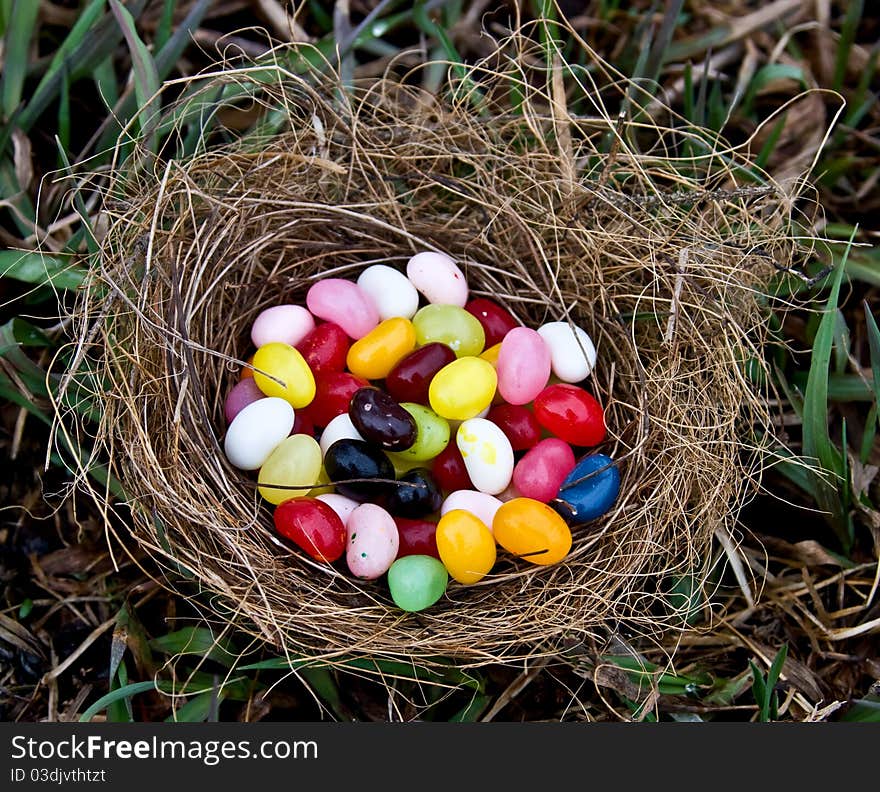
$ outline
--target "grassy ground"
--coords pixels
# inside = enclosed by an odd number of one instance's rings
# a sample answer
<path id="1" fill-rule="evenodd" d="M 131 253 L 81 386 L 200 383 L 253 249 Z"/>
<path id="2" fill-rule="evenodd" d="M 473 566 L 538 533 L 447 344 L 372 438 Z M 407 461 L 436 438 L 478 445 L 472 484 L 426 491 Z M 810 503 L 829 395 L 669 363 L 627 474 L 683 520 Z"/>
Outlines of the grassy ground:
<path id="1" fill-rule="evenodd" d="M 155 569 L 137 553 L 114 569 L 99 514 L 76 495 L 67 497 L 71 476 L 47 453 L 53 382 L 44 372 L 65 331 L 57 319 L 81 277 L 69 264 L 91 251 L 90 206 L 71 204 L 68 182 L 54 178 L 88 159 L 90 168 L 103 167 L 120 131 L 163 80 L 194 73 L 224 53 L 259 58 L 267 48 L 265 30 L 276 40 L 309 39 L 331 54 L 339 41 L 343 75 L 379 75 L 392 57 L 467 62 L 485 54 L 490 42 L 481 29 L 500 36 L 511 23 L 514 4 L 483 2 L 303 2 L 293 25 L 277 0 L 57 0 L 0 0 L 2 76 L 0 82 L 0 422 L 2 458 L 0 534 L 0 717 L 10 720 L 307 720 L 321 718 L 369 720 L 880 720 L 880 633 L 877 405 L 880 392 L 880 338 L 875 321 L 880 283 L 876 214 L 880 200 L 880 108 L 877 101 L 880 16 L 870 3 L 798 2 L 577 2 L 520 4 L 523 18 L 564 14 L 580 36 L 624 73 L 640 79 L 691 120 L 739 142 L 752 137 L 756 161 L 780 181 L 812 168 L 820 217 L 811 232 L 855 244 L 818 249 L 799 276 L 781 275 L 768 294 L 769 318 L 781 343 L 773 354 L 778 431 L 793 452 L 818 458 L 832 478 L 809 477 L 795 464 L 767 471 L 764 491 L 743 512 L 741 562 L 715 596 L 719 617 L 710 629 L 683 635 L 668 668 L 665 648 L 578 646 L 567 656 L 525 668 L 496 667 L 465 673 L 455 667 L 413 680 L 411 670 L 380 662 L 381 679 L 359 667 L 291 671 L 284 662 L 231 629 L 217 630 L 200 595 L 172 597 L 150 576 Z M 440 88 L 446 75 L 439 67 L 426 76 L 430 89 Z M 799 307 L 783 308 L 779 296 L 794 290 Z M 28 254 L 39 244 L 48 257 Z"/>

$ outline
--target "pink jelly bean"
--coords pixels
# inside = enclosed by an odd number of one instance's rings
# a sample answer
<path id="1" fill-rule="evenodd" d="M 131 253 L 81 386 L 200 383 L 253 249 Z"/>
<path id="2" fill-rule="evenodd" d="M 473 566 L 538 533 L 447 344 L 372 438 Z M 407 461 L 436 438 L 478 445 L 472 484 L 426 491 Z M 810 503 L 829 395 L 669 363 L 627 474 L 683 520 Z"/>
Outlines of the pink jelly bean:
<path id="1" fill-rule="evenodd" d="M 241 410 L 250 404 L 265 397 L 265 394 L 261 391 L 252 377 L 248 377 L 238 382 L 229 392 L 225 400 L 224 407 L 224 411 L 227 423 L 231 423 Z"/>
<path id="2" fill-rule="evenodd" d="M 399 533 L 393 518 L 385 509 L 373 503 L 362 503 L 351 512 L 346 522 L 347 540 L 346 560 L 348 568 L 354 576 L 363 579 L 376 579 L 386 572 L 396 558 L 399 548 Z"/>
<path id="3" fill-rule="evenodd" d="M 576 465 L 575 455 L 569 444 L 557 438 L 546 438 L 538 443 L 523 456 L 515 466 L 512 479 L 513 484 L 522 496 L 546 503 L 557 496 L 559 489 L 566 477 Z"/>
<path id="4" fill-rule="evenodd" d="M 306 301 L 309 310 L 314 316 L 339 325 L 351 339 L 360 339 L 379 324 L 379 315 L 372 298 L 353 282 L 338 278 L 327 278 L 317 282 L 311 286 L 307 294 Z"/>
<path id="5" fill-rule="evenodd" d="M 546 386 L 551 372 L 551 359 L 550 350 L 541 336 L 532 328 L 518 327 L 509 331 L 502 342 L 496 365 L 498 380 L 497 389 L 502 398 L 510 404 L 521 405 L 531 402 Z"/>
<path id="6" fill-rule="evenodd" d="M 314 317 L 302 306 L 290 304 L 282 304 L 263 310 L 255 319 L 251 329 L 251 339 L 256 349 L 270 342 L 281 342 L 295 347 L 315 326 Z"/>

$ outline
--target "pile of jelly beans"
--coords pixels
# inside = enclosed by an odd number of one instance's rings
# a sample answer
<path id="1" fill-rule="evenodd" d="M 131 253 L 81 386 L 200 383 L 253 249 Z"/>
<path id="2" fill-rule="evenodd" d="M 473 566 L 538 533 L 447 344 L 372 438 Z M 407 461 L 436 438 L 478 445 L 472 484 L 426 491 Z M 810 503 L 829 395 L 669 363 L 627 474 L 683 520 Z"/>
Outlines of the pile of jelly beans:
<path id="1" fill-rule="evenodd" d="M 606 514 L 618 496 L 620 477 L 612 458 L 592 451 L 607 436 L 603 408 L 583 384 L 597 361 L 595 348 L 586 331 L 566 321 L 551 321 L 535 329 L 524 326 L 497 302 L 471 295 L 463 272 L 450 257 L 434 251 L 414 254 L 403 271 L 384 264 L 369 265 L 355 281 L 330 276 L 317 281 L 307 291 L 306 305 L 282 304 L 261 311 L 250 329 L 255 351 L 225 399 L 226 432 L 224 450 L 230 463 L 243 471 L 256 471 L 258 492 L 273 508 L 275 530 L 319 563 L 344 564 L 350 574 L 365 581 L 385 577 L 393 602 L 404 611 L 420 611 L 439 601 L 451 579 L 470 586 L 490 573 L 502 552 L 539 566 L 564 560 L 572 545 L 572 527 Z"/>

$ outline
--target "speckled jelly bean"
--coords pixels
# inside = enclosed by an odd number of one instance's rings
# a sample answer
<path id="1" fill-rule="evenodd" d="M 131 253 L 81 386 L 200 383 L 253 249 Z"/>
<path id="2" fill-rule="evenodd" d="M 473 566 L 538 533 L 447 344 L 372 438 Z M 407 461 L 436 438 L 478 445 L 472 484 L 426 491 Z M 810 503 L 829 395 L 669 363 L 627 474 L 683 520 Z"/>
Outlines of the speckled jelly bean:
<path id="1" fill-rule="evenodd" d="M 406 318 L 396 317 L 385 320 L 363 337 L 353 343 L 347 354 L 347 366 L 352 374 L 370 380 L 384 379 L 399 361 L 416 348 L 416 334 L 413 324 Z"/>
<path id="2" fill-rule="evenodd" d="M 548 322 L 537 329 L 537 333 L 544 339 L 551 353 L 551 364 L 553 373 L 561 382 L 572 383 L 580 382 L 588 376 L 596 364 L 597 354 L 591 338 L 582 328 L 567 322 Z"/>
<path id="3" fill-rule="evenodd" d="M 384 452 L 367 442 L 349 439 L 341 439 L 331 445 L 324 456 L 324 466 L 330 479 L 334 483 L 337 492 L 359 502 L 383 503 L 395 486 L 395 477 L 393 465 Z"/>
<path id="4" fill-rule="evenodd" d="M 473 489 L 473 483 L 470 479 L 462 455 L 455 442 L 450 442 L 442 452 L 435 457 L 432 463 L 432 472 L 436 480 L 444 491 L 451 492 L 458 490 Z"/>
<path id="5" fill-rule="evenodd" d="M 514 451 L 520 451 L 532 448 L 540 441 L 542 434 L 542 429 L 532 411 L 523 405 L 500 404 L 492 407 L 486 417 L 500 428 L 508 438 Z"/>
<path id="6" fill-rule="evenodd" d="M 337 416 L 330 421 L 321 433 L 319 443 L 323 455 L 325 455 L 329 447 L 338 440 L 345 439 L 353 439 L 364 441 L 365 439 L 360 433 L 354 425 L 348 411 Z"/>
<path id="7" fill-rule="evenodd" d="M 415 468 L 399 476 L 397 486 L 388 498 L 386 507 L 392 515 L 410 518 L 424 517 L 439 510 L 443 501 L 441 490 L 429 469 L 425 468 Z"/>
<path id="8" fill-rule="evenodd" d="M 290 345 L 279 342 L 272 342 L 259 348 L 254 355 L 254 380 L 264 394 L 285 399 L 295 408 L 304 407 L 311 403 L 315 395 L 315 379 L 308 365 L 299 351 Z"/>
<path id="9" fill-rule="evenodd" d="M 302 306 L 290 304 L 283 304 L 264 309 L 256 318 L 251 328 L 251 339 L 254 347 L 258 348 L 272 342 L 281 342 L 295 347 L 315 326 L 314 317 Z"/>
<path id="10" fill-rule="evenodd" d="M 450 439 L 450 432 L 449 423 L 429 408 L 422 405 L 408 402 L 403 402 L 399 405 L 411 414 L 416 423 L 417 428 L 416 439 L 412 446 L 401 452 L 395 452 L 395 455 L 407 461 L 425 462 L 434 458 L 446 447 Z"/>
<path id="11" fill-rule="evenodd" d="M 387 580 L 391 597 L 397 607 L 407 612 L 418 612 L 430 607 L 440 600 L 446 590 L 448 583 L 448 573 L 442 562 L 433 556 L 420 554 L 409 554 L 394 561 L 387 573 Z"/>
<path id="12" fill-rule="evenodd" d="M 505 502 L 496 514 L 493 525 L 493 535 L 498 544 L 510 553 L 530 563 L 538 565 L 549 565 L 557 563 L 566 557 L 572 546 L 572 535 L 569 527 L 559 514 L 546 504 L 530 498 L 521 497 Z"/>
<path id="13" fill-rule="evenodd" d="M 477 582 L 490 572 L 495 563 L 497 555 L 496 543 L 492 533 L 486 525 L 470 512 L 461 509 L 449 511 L 441 517 L 437 524 L 436 539 L 439 556 L 452 578 L 466 586 Z"/>
<path id="14" fill-rule="evenodd" d="M 372 299 L 381 321 L 397 317 L 411 318 L 419 309 L 419 293 L 404 273 L 388 265 L 376 264 L 366 268 L 357 279 L 357 285 Z"/>
<path id="15" fill-rule="evenodd" d="M 249 377 L 240 381 L 233 386 L 228 393 L 224 403 L 224 413 L 227 423 L 231 423 L 239 412 L 245 407 L 254 402 L 265 397 L 265 394 L 260 390 L 253 377 Z"/>
<path id="16" fill-rule="evenodd" d="M 351 341 L 343 329 L 337 324 L 330 322 L 326 322 L 318 325 L 295 346 L 302 355 L 315 375 L 330 371 L 341 372 L 345 369 L 347 355 Z"/>
<path id="17" fill-rule="evenodd" d="M 458 357 L 477 356 L 485 349 L 485 336 L 482 326 L 476 318 L 462 308 L 452 305 L 441 305 L 431 304 L 419 309 L 412 320 L 418 345 L 423 346 L 430 343 L 443 343 L 450 347 Z"/>
<path id="18" fill-rule="evenodd" d="M 456 360 L 456 353 L 445 343 L 433 342 L 419 348 L 402 358 L 385 378 L 384 387 L 396 400 L 424 404 L 429 402 L 429 387 L 433 378 L 443 367 Z"/>
<path id="19" fill-rule="evenodd" d="M 406 276 L 429 303 L 452 305 L 462 307 L 467 303 L 469 294 L 468 285 L 464 274 L 452 258 L 444 254 L 430 251 L 416 253 L 409 260 L 406 267 Z"/>
<path id="20" fill-rule="evenodd" d="M 224 440 L 224 451 L 231 465 L 243 470 L 255 470 L 261 467 L 272 452 L 289 434 L 293 426 L 295 417 L 294 410 L 286 400 L 276 397 L 267 397 L 256 401 L 243 408 L 236 416 L 229 426 Z"/>
<path id="21" fill-rule="evenodd" d="M 513 472 L 512 483 L 523 496 L 546 503 L 556 497 L 560 486 L 576 464 L 574 452 L 569 444 L 557 438 L 547 438 L 542 440 L 527 452 L 516 464 Z"/>
<path id="22" fill-rule="evenodd" d="M 380 320 L 378 312 L 371 298 L 354 282 L 338 278 L 325 278 L 314 283 L 307 292 L 306 301 L 308 309 L 314 316 L 339 325 L 351 339 L 360 339 L 377 326 Z"/>
<path id="23" fill-rule="evenodd" d="M 505 490 L 511 481 L 514 464 L 514 457 L 510 442 L 498 426 L 484 418 L 474 418 L 463 422 L 456 432 L 456 443 L 462 455 L 469 476 L 475 488 L 480 491 L 495 495 Z"/>
<path id="24" fill-rule="evenodd" d="M 505 401 L 511 404 L 522 405 L 530 402 L 546 387 L 551 371 L 550 351 L 543 339 L 532 328 L 518 327 L 510 331 L 502 342 L 496 366 L 498 379 L 498 391 Z"/>
<path id="25" fill-rule="evenodd" d="M 272 452 L 260 468 L 258 476 L 258 490 L 261 496 L 270 503 L 277 504 L 292 497 L 308 495 L 317 483 L 322 465 L 322 454 L 318 443 L 313 437 L 302 434 L 296 434 L 286 438 Z"/>
<path id="26" fill-rule="evenodd" d="M 609 456 L 601 454 L 591 454 L 582 458 L 564 480 L 555 499 L 549 503 L 570 524 L 574 525 L 597 519 L 609 511 L 618 497 L 620 486 L 620 474 L 617 466 Z"/>
<path id="27" fill-rule="evenodd" d="M 356 501 L 334 492 L 330 492 L 313 496 L 318 500 L 324 502 L 334 510 L 344 525 L 347 524 L 348 519 L 351 514 L 360 504 Z"/>
<path id="28" fill-rule="evenodd" d="M 491 364 L 477 357 L 462 357 L 442 368 L 435 376 L 429 385 L 429 401 L 432 408 L 438 415 L 451 420 L 466 420 L 474 417 L 490 406 L 496 390 L 497 382 L 497 375 Z"/>
<path id="29" fill-rule="evenodd" d="M 471 299 L 465 306 L 465 309 L 479 320 L 484 329 L 486 346 L 490 347 L 501 342 L 509 331 L 516 327 L 520 326 L 516 319 L 506 310 L 493 301 L 482 297 Z"/>
<path id="30" fill-rule="evenodd" d="M 402 451 L 411 447 L 415 442 L 418 428 L 416 421 L 412 415 L 386 392 L 374 387 L 367 387 L 358 390 L 352 397 L 349 407 L 349 415 L 354 426 L 366 441 L 377 445 L 387 451 Z"/>
<path id="31" fill-rule="evenodd" d="M 440 509 L 441 516 L 453 510 L 460 509 L 467 511 L 474 515 L 491 530 L 496 512 L 502 506 L 502 501 L 493 495 L 475 490 L 469 490 L 463 489 L 450 493 L 444 500 Z"/>
<path id="32" fill-rule="evenodd" d="M 399 541 L 398 558 L 409 555 L 429 555 L 439 559 L 439 555 L 436 544 L 436 523 L 425 519 L 413 519 L 395 516 L 394 519 L 398 529 Z"/>
<path id="33" fill-rule="evenodd" d="M 346 561 L 349 571 L 358 578 L 369 580 L 375 579 L 387 572 L 397 556 L 399 545 L 399 538 L 397 528 L 391 515 L 383 508 L 373 503 L 362 503 L 350 514 L 345 527 L 347 534 Z"/>
<path id="34" fill-rule="evenodd" d="M 274 526 L 278 534 L 291 541 L 317 561 L 331 563 L 339 559 L 345 551 L 347 539 L 346 530 L 340 518 L 331 507 L 317 499 L 306 497 L 296 497 L 284 501 L 277 506 L 273 513 Z"/>
<path id="35" fill-rule="evenodd" d="M 346 372 L 327 371 L 315 376 L 316 388 L 315 398 L 308 408 L 308 415 L 315 425 L 319 427 L 326 427 L 336 416 L 348 412 L 352 396 L 361 388 L 369 385 L 368 381 Z"/>
<path id="36" fill-rule="evenodd" d="M 566 383 L 549 385 L 534 399 L 534 413 L 537 420 L 548 432 L 573 445 L 584 447 L 594 446 L 603 441 L 606 435 L 606 429 L 603 408 L 594 397 L 582 388 Z"/>

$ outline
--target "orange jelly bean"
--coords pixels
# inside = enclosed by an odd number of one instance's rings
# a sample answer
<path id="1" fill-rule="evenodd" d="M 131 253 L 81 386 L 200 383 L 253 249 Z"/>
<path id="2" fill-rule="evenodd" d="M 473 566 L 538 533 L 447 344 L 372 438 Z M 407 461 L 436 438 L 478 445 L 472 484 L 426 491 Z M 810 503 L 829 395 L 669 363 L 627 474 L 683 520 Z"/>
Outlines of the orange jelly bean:
<path id="1" fill-rule="evenodd" d="M 367 334 L 352 344 L 347 355 L 347 365 L 350 372 L 356 376 L 369 380 L 384 379 L 402 359 L 416 348 L 416 331 L 411 321 L 403 317 L 393 317 L 383 321 Z"/>
<path id="2" fill-rule="evenodd" d="M 530 498 L 518 497 L 504 503 L 496 512 L 493 522 L 493 535 L 498 544 L 512 554 L 538 565 L 550 565 L 561 561 L 568 553 L 572 544 L 572 536 L 569 527 L 559 514 L 546 504 Z"/>
<path id="3" fill-rule="evenodd" d="M 246 362 L 248 365 L 243 366 L 241 370 L 240 377 L 240 381 L 248 378 L 253 378 L 254 374 L 254 371 L 252 367 L 254 358 L 253 354 L 247 358 Z"/>
<path id="4" fill-rule="evenodd" d="M 477 582 L 489 572 L 495 564 L 497 551 L 494 537 L 488 527 L 474 515 L 462 509 L 454 509 L 443 515 L 437 523 L 435 536 L 438 553 L 441 560 L 452 578 L 462 584 L 469 585 Z"/>

